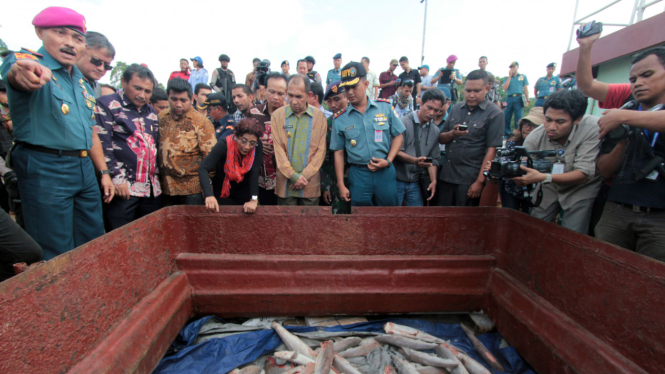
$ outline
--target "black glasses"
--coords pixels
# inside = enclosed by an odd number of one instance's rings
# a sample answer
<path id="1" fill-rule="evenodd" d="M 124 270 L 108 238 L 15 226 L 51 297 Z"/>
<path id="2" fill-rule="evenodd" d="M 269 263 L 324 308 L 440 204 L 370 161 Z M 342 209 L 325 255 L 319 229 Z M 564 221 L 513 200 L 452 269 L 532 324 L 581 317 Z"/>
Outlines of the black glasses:
<path id="1" fill-rule="evenodd" d="M 91 57 L 90 59 L 90 63 L 98 67 L 104 65 L 104 69 L 108 71 L 112 70 L 114 68 L 110 64 L 97 58 Z"/>

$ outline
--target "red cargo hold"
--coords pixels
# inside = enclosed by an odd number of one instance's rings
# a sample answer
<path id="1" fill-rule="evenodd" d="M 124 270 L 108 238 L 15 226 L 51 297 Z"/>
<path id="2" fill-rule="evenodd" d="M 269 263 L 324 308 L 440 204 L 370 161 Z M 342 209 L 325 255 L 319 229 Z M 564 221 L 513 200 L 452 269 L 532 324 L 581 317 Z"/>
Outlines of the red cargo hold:
<path id="1" fill-rule="evenodd" d="M 358 208 L 352 216 L 331 216 L 329 208 L 297 208 L 261 207 L 256 215 L 244 215 L 239 207 L 222 208 L 220 214 L 209 214 L 201 207 L 169 207 L 0 284 L 0 373 L 86 373 L 151 372 L 188 318 L 195 315 L 246 316 L 351 314 L 468 311 L 483 308 L 495 321 L 499 331 L 539 373 L 665 373 L 665 328 L 662 318 L 665 295 L 665 264 L 507 209 L 495 208 Z"/>

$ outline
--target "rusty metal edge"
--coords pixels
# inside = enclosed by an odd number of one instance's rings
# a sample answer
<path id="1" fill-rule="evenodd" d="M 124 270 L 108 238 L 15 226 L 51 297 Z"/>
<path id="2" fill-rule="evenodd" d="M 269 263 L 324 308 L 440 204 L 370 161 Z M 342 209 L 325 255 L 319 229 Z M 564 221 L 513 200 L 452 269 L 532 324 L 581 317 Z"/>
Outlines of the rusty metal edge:
<path id="1" fill-rule="evenodd" d="M 181 272 L 172 274 L 140 302 L 120 324 L 115 327 L 101 343 L 85 356 L 83 360 L 74 365 L 68 373 L 86 373 L 151 372 L 156 366 L 171 342 L 192 313 L 191 290 L 185 274 Z M 167 345 L 153 350 L 153 346 L 160 341 L 167 341 Z"/>
<path id="2" fill-rule="evenodd" d="M 508 326 L 497 324 L 497 329 L 507 341 L 519 351 L 524 352 L 523 357 L 528 357 L 529 346 L 520 344 L 528 339 L 523 336 L 529 334 L 549 348 L 556 355 L 577 372 L 586 374 L 631 373 L 649 374 L 647 372 L 608 344 L 598 338 L 537 294 L 527 288 L 503 270 L 495 269 L 491 276 L 489 293 L 493 303 L 513 317 L 521 326 L 512 325 Z M 550 373 L 538 362 L 529 362 L 539 373 Z M 522 334 L 518 339 L 516 331 Z M 552 333 L 555 329 L 558 333 Z"/>

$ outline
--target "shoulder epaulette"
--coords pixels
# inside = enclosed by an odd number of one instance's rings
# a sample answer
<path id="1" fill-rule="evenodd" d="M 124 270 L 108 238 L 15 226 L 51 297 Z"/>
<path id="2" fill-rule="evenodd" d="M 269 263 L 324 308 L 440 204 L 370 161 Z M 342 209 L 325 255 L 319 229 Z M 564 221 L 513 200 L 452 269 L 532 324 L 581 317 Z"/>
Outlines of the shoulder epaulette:
<path id="1" fill-rule="evenodd" d="M 374 100 L 378 102 L 390 103 L 390 100 L 383 98 L 378 98 Z"/>
<path id="2" fill-rule="evenodd" d="M 35 56 L 39 57 L 43 57 L 43 55 L 37 52 L 30 49 L 24 48 L 22 48 L 20 49 L 26 51 Z"/>
<path id="3" fill-rule="evenodd" d="M 343 109 L 339 111 L 334 114 L 334 118 L 338 118 L 341 115 L 346 112 L 347 108 L 343 108 Z"/>

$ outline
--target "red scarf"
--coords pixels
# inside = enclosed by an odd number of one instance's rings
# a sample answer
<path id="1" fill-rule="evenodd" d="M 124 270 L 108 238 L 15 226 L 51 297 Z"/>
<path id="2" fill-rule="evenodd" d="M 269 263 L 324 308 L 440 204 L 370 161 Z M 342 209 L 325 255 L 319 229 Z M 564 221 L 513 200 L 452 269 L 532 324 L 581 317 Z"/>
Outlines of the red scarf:
<path id="1" fill-rule="evenodd" d="M 233 139 L 235 135 L 230 135 L 226 137 L 227 149 L 227 155 L 224 167 L 225 176 L 222 188 L 221 198 L 227 198 L 230 194 L 231 187 L 230 182 L 231 180 L 237 183 L 242 182 L 246 173 L 250 170 L 253 164 L 255 155 L 255 149 L 252 149 L 250 153 L 243 157 L 239 152 L 236 141 Z"/>

